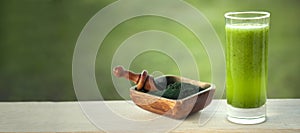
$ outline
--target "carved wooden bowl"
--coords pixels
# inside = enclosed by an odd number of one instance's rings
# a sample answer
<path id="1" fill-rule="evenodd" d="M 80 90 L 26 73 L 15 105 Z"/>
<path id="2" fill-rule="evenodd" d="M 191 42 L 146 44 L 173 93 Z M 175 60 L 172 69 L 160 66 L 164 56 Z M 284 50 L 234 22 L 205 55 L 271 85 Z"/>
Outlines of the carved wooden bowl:
<path id="1" fill-rule="evenodd" d="M 157 96 L 139 91 L 135 90 L 136 86 L 131 87 L 130 92 L 130 94 L 131 98 L 136 105 L 145 110 L 172 118 L 177 119 L 182 119 L 187 117 L 187 116 L 197 112 L 203 109 L 211 103 L 215 89 L 215 85 L 203 82 L 193 80 L 181 77 L 175 76 L 160 76 L 162 77 L 155 78 L 155 82 L 159 85 L 166 84 L 170 84 L 175 82 L 176 81 L 185 82 L 199 87 L 204 88 L 204 90 L 184 98 L 175 100 Z"/>

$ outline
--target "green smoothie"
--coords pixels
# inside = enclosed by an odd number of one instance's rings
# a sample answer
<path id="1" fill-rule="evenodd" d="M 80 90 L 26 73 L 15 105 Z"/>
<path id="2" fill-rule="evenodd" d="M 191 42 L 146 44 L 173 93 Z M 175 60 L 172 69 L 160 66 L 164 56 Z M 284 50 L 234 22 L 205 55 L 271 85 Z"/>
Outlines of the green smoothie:
<path id="1" fill-rule="evenodd" d="M 227 103 L 234 107 L 241 108 L 257 108 L 265 104 L 266 100 L 267 76 L 268 68 L 267 64 L 268 48 L 268 38 L 269 26 L 265 25 L 241 24 L 237 24 L 233 25 L 226 25 L 226 44 L 227 42 L 226 51 L 226 83 Z"/>

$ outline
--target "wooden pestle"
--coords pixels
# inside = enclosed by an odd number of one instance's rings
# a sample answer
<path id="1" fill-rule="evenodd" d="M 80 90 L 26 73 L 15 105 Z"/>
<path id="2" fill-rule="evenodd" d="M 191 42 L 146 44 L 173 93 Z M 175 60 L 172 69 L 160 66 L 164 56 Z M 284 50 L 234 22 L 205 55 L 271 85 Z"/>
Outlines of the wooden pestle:
<path id="1" fill-rule="evenodd" d="M 143 89 L 143 88 L 147 91 L 153 91 L 158 90 L 154 81 L 154 80 L 153 76 L 147 74 L 149 73 L 145 70 L 143 70 L 141 74 L 134 73 L 130 71 L 126 70 L 121 66 L 118 66 L 114 68 L 113 72 L 115 76 L 119 78 L 119 77 L 123 77 L 127 79 L 132 81 L 133 82 L 137 85 L 136 89 L 139 90 Z"/>

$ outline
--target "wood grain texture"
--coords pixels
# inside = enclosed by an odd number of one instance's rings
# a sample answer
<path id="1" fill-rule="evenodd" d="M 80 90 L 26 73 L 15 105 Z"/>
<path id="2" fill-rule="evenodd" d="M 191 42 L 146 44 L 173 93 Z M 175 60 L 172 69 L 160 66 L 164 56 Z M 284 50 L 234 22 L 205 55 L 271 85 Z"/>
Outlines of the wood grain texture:
<path id="1" fill-rule="evenodd" d="M 215 90 L 216 89 L 211 89 L 208 91 L 203 92 L 199 92 L 187 98 L 182 99 L 178 100 L 174 100 L 156 96 L 134 90 L 134 88 L 130 88 L 130 94 L 132 99 L 136 105 L 148 111 L 162 115 L 172 118 L 176 119 L 180 119 L 184 118 L 189 115 L 197 112 L 201 110 L 207 106 L 211 103 L 213 94 Z"/>
<path id="2" fill-rule="evenodd" d="M 71 132 L 90 133 L 100 133 L 105 132 L 96 128 L 85 116 L 81 110 L 79 104 L 76 102 L 0 102 L 0 132 L 63 132 L 67 133 Z M 296 133 L 300 132 L 300 99 L 268 99 L 267 104 L 267 121 L 264 123 L 256 125 L 239 125 L 231 123 L 226 120 L 226 100 L 213 100 L 211 104 L 205 109 L 190 116 L 185 120 L 176 128 L 170 131 L 176 133 L 185 133 L 208 132 L 251 132 L 282 133 L 280 132 Z M 125 117 L 141 120 L 146 120 L 152 117 L 160 116 L 146 111 L 145 111 L 136 106 L 130 101 L 104 101 L 109 107 L 117 113 Z M 209 115 L 214 110 L 214 115 L 210 118 L 208 122 L 203 125 L 199 124 L 200 119 Z M 127 131 L 114 131 L 117 132 L 129 132 Z M 143 131 L 135 131 L 138 132 L 145 132 Z M 212 108 L 217 106 L 219 108 Z"/>
<path id="3" fill-rule="evenodd" d="M 182 119 L 188 116 L 201 110 L 210 104 L 212 100 L 214 92 L 215 92 L 215 86 L 208 83 L 201 82 L 189 79 L 176 76 L 168 76 L 159 78 L 166 78 L 168 82 L 173 81 L 189 83 L 193 85 L 198 86 L 202 88 L 206 88 L 206 89 L 197 93 L 182 99 L 175 100 L 156 96 L 135 90 L 135 86 L 130 89 L 130 96 L 134 103 L 138 106 L 148 111 L 176 119 Z"/>

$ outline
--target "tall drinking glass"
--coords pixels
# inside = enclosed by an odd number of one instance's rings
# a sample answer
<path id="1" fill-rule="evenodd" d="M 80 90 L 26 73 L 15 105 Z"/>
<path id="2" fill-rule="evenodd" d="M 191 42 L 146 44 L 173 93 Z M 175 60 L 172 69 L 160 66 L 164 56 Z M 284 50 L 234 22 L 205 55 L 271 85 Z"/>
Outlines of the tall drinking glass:
<path id="1" fill-rule="evenodd" d="M 269 25 L 270 13 L 266 12 L 254 12 L 229 12 L 225 14 L 226 24 L 225 28 L 226 32 L 226 86 L 227 108 L 227 119 L 233 123 L 244 124 L 255 124 L 264 122 L 266 119 L 266 94 L 268 75 L 268 43 Z"/>

